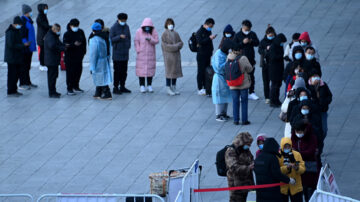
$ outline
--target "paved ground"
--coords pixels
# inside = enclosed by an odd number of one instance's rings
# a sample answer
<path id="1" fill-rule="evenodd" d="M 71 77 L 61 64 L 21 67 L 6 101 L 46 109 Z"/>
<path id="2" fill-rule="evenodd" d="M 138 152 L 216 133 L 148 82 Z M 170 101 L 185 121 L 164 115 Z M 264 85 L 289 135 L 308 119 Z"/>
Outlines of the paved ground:
<path id="1" fill-rule="evenodd" d="M 250 127 L 235 126 L 231 123 L 217 123 L 214 118 L 214 107 L 209 98 L 197 96 L 195 91 L 196 85 L 195 79 L 196 69 L 194 65 L 195 55 L 185 46 L 182 52 L 184 64 L 184 78 L 179 80 L 180 96 L 170 97 L 165 94 L 164 83 L 164 67 L 159 64 L 154 83 L 155 94 L 138 94 L 138 82 L 132 65 L 129 70 L 128 87 L 134 91 L 131 95 L 114 96 L 113 101 L 102 101 L 91 99 L 94 89 L 86 63 L 80 86 L 87 91 L 83 94 L 72 97 L 64 96 L 59 101 L 47 98 L 46 73 L 38 71 L 38 64 L 34 63 L 31 75 L 33 82 L 39 85 L 39 89 L 24 92 L 24 96 L 19 99 L 6 97 L 6 64 L 0 62 L 0 189 L 2 193 L 29 193 L 37 196 L 41 194 L 62 192 L 71 193 L 147 193 L 149 189 L 148 175 L 152 172 L 189 166 L 197 157 L 204 167 L 201 180 L 202 187 L 221 187 L 227 184 L 225 179 L 217 176 L 214 165 L 216 152 L 231 141 L 239 131 L 248 131 L 255 137 L 257 133 L 264 132 L 279 139 L 283 136 L 284 124 L 278 119 L 279 109 L 270 109 L 263 100 L 250 102 L 249 111 Z M 159 32 L 163 33 L 163 23 L 166 17 L 174 17 L 176 24 L 176 28 L 185 42 L 207 17 L 212 16 L 216 22 L 214 33 L 220 33 L 227 23 L 231 23 L 238 31 L 243 18 L 249 18 L 253 23 L 253 29 L 262 37 L 267 24 L 272 23 L 277 31 L 285 33 L 289 38 L 293 32 L 309 31 L 312 39 L 320 51 L 324 79 L 329 85 L 334 95 L 334 100 L 329 111 L 329 132 L 325 144 L 325 155 L 323 159 L 331 165 L 335 173 L 341 192 L 345 195 L 360 199 L 359 151 L 360 109 L 359 87 L 360 68 L 359 51 L 360 2 L 355 0 L 330 1 L 265 1 L 261 0 L 247 1 L 193 1 L 189 0 L 179 1 L 158 0 L 149 2 L 144 0 L 135 1 L 127 0 L 118 3 L 108 0 L 97 1 L 93 0 L 83 1 L 50 1 L 49 18 L 51 23 L 58 22 L 64 27 L 71 17 L 78 17 L 87 35 L 94 18 L 102 17 L 109 26 L 113 23 L 118 12 L 125 11 L 129 13 L 129 22 L 133 35 L 144 17 L 152 17 Z M 6 28 L 5 24 L 20 10 L 18 3 L 6 0 L 1 9 L 1 34 Z M 214 194 L 201 194 L 203 201 L 227 201 L 227 192 Z M 256 76 L 256 89 L 258 94 L 262 95 L 261 71 L 257 67 Z M 58 81 L 59 92 L 65 93 L 65 73 L 61 72 Z M 163 61 L 159 45 L 157 51 L 158 61 Z M 3 53 L 4 42 L 0 38 L 0 52 Z M 132 48 L 130 61 L 134 61 L 134 52 Z M 254 194 L 250 194 L 249 200 L 254 200 Z M 33 6 L 37 1 L 28 0 Z M 220 43 L 218 38 L 214 44 Z M 4 54 L 0 54 L 1 61 Z M 251 149 L 255 151 L 254 144 Z"/>

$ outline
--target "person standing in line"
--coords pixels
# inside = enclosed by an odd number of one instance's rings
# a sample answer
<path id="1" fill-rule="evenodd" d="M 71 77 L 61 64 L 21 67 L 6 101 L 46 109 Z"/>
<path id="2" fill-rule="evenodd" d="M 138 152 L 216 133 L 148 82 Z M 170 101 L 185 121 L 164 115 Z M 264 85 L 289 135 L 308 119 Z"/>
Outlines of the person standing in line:
<path id="1" fill-rule="evenodd" d="M 65 53 L 66 75 L 67 91 L 67 95 L 75 95 L 75 93 L 80 93 L 84 92 L 79 86 L 80 79 L 82 74 L 83 66 L 82 62 L 84 57 L 86 53 L 86 38 L 83 30 L 79 28 L 80 23 L 78 19 L 74 18 L 75 19 L 71 19 L 67 26 L 67 32 L 64 33 L 63 41 L 66 47 Z"/>
<path id="2" fill-rule="evenodd" d="M 224 41 L 227 39 L 233 40 L 234 36 L 235 36 L 235 32 L 233 31 L 233 27 L 229 24 L 224 28 L 223 35 L 223 36 L 220 43 L 218 48 L 221 49 L 222 46 Z"/>
<path id="3" fill-rule="evenodd" d="M 60 61 L 61 59 L 61 52 L 65 50 L 65 45 L 61 42 L 59 38 L 61 33 L 61 29 L 60 25 L 55 23 L 52 27 L 52 29 L 45 35 L 44 40 L 44 62 L 48 69 L 47 74 L 48 83 L 49 95 L 50 98 L 60 98 L 61 94 L 56 91 L 56 81 L 58 77 Z"/>
<path id="4" fill-rule="evenodd" d="M 125 13 L 119 13 L 117 16 L 117 20 L 111 28 L 110 31 L 110 37 L 113 49 L 112 60 L 113 58 L 114 78 L 114 83 L 113 92 L 114 94 L 131 93 L 131 91 L 125 87 L 127 76 L 128 65 L 129 55 L 129 51 L 131 47 L 131 38 L 130 29 L 127 23 L 128 15 Z"/>
<path id="5" fill-rule="evenodd" d="M 292 48 L 296 46 L 300 46 L 299 40 L 300 34 L 301 33 L 294 33 L 292 36 L 292 41 L 288 44 L 286 45 L 284 53 L 284 60 L 288 62 L 289 62 L 293 61 L 293 57 L 291 52 Z"/>
<path id="6" fill-rule="evenodd" d="M 38 47 L 39 45 L 39 52 L 40 50 L 39 57 L 40 64 L 39 69 L 41 71 L 47 71 L 47 68 L 44 63 L 44 37 L 46 34 L 51 28 L 51 27 L 49 24 L 47 16 L 48 10 L 48 5 L 46 4 L 41 4 L 38 4 L 38 16 L 36 20 L 37 26 L 37 36 L 36 36 Z"/>
<path id="7" fill-rule="evenodd" d="M 259 40 L 255 32 L 251 31 L 252 25 L 251 21 L 247 19 L 242 22 L 242 27 L 240 31 L 235 35 L 234 40 L 236 43 L 240 45 L 243 51 L 243 53 L 248 59 L 251 65 L 254 67 L 252 72 L 249 74 L 252 82 L 248 93 L 249 98 L 247 99 L 254 100 L 258 100 L 259 98 L 255 93 L 255 75 L 254 77 L 255 69 L 255 63 L 256 65 L 254 47 L 260 46 L 259 45 Z"/>
<path id="8" fill-rule="evenodd" d="M 105 100 L 111 100 L 112 98 L 111 92 L 109 86 L 112 82 L 112 79 L 110 63 L 110 59 L 108 55 L 108 48 L 106 40 L 107 36 L 103 31 L 103 27 L 100 23 L 96 22 L 92 25 L 92 30 L 93 32 L 89 41 L 90 65 L 90 72 L 92 76 L 94 84 L 96 87 L 95 95 L 92 97 Z"/>
<path id="9" fill-rule="evenodd" d="M 175 24 L 173 18 L 168 18 L 165 22 L 165 30 L 161 37 L 161 41 L 162 41 L 161 45 L 163 53 L 164 60 L 165 66 L 166 86 L 168 95 L 179 95 L 180 93 L 176 87 L 176 83 L 177 79 L 183 76 L 182 72 L 181 61 L 181 55 L 180 51 L 183 46 L 183 43 L 178 33 L 174 30 Z"/>
<path id="10" fill-rule="evenodd" d="M 210 66 L 211 61 L 211 57 L 214 49 L 213 45 L 213 41 L 216 37 L 218 35 L 213 35 L 211 31 L 215 23 L 214 19 L 210 18 L 209 17 L 199 29 L 196 33 L 196 40 L 198 44 L 198 50 L 196 58 L 198 68 L 197 75 L 198 95 L 206 95 L 206 89 L 205 91 L 206 83 L 206 68 Z"/>
<path id="11" fill-rule="evenodd" d="M 7 82 L 7 95 L 9 96 L 18 97 L 24 94 L 18 92 L 17 85 L 20 75 L 21 66 L 23 65 L 23 60 L 24 56 L 23 56 L 25 48 L 31 44 L 28 42 L 24 44 L 22 41 L 22 36 L 20 30 L 23 25 L 23 22 L 19 16 L 14 18 L 13 23 L 8 28 L 5 33 L 5 52 L 4 61 L 7 62 L 8 67 Z"/>
<path id="12" fill-rule="evenodd" d="M 31 7 L 23 3 L 22 7 L 22 11 L 23 15 L 21 18 L 23 20 L 23 24 L 24 24 L 21 28 L 22 36 L 22 40 L 24 44 L 30 42 L 30 44 L 26 49 L 24 55 L 24 63 L 20 76 L 20 84 L 19 88 L 22 89 L 29 90 L 32 88 L 37 88 L 38 86 L 32 83 L 30 78 L 30 74 L 31 64 L 33 52 L 37 51 L 36 50 L 36 46 L 35 31 L 32 18 L 33 15 Z"/>
<path id="13" fill-rule="evenodd" d="M 152 22 L 151 18 L 145 18 L 142 23 L 141 27 L 136 31 L 135 41 L 135 48 L 137 53 L 136 62 L 136 74 L 139 78 L 140 90 L 141 93 L 147 93 L 145 92 L 154 93 L 152 86 L 152 80 L 155 74 L 156 68 L 156 52 L 155 47 L 159 42 L 158 34 Z M 145 87 L 145 78 L 147 81 L 147 87 Z"/>
<path id="14" fill-rule="evenodd" d="M 258 148 L 259 148 L 256 152 L 256 158 L 262 153 L 265 140 L 266 140 L 267 136 L 265 133 L 261 133 L 257 135 L 256 139 Z"/>

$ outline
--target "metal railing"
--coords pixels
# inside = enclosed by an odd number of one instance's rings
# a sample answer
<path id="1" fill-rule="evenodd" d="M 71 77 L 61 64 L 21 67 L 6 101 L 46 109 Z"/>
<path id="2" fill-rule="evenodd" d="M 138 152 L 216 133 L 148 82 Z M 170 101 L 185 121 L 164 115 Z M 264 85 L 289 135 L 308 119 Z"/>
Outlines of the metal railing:
<path id="1" fill-rule="evenodd" d="M 29 194 L 0 194 L 0 202 L 5 202 L 9 201 L 10 202 L 15 202 L 19 201 L 24 202 L 28 201 L 32 202 L 34 201 L 33 197 Z"/>
<path id="2" fill-rule="evenodd" d="M 148 194 L 47 194 L 40 196 L 37 201 L 38 202 L 50 202 L 54 201 L 59 202 L 74 202 L 78 201 L 85 202 L 91 202 L 95 201 L 100 202 L 113 202 L 124 201 L 121 199 L 126 199 L 126 201 L 139 202 L 137 201 L 146 202 L 150 197 L 152 202 L 165 202 L 165 200 L 159 196 L 158 195 Z"/>

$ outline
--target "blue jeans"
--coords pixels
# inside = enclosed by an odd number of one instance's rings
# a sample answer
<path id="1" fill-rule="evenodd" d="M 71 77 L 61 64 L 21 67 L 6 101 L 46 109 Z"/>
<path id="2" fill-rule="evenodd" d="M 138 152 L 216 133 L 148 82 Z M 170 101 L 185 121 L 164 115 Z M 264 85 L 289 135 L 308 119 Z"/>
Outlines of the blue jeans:
<path id="1" fill-rule="evenodd" d="M 242 121 L 243 123 L 247 121 L 248 121 L 248 89 L 239 90 L 237 89 L 232 89 L 231 92 L 233 100 L 233 112 L 234 122 L 239 122 L 240 106 L 240 96 L 241 98 L 241 103 Z"/>

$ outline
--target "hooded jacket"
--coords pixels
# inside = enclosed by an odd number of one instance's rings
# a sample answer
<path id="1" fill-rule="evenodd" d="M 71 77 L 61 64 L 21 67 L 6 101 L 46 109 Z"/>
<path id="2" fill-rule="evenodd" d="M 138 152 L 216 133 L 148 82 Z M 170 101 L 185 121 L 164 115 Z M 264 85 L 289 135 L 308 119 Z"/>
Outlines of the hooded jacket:
<path id="1" fill-rule="evenodd" d="M 47 6 L 47 4 L 38 4 L 38 15 L 36 20 L 37 26 L 37 37 L 36 35 L 38 45 L 43 46 L 44 44 L 44 38 L 46 34 L 51 28 L 51 27 L 49 24 L 48 19 L 46 14 L 44 14 L 44 10 Z"/>
<path id="2" fill-rule="evenodd" d="M 259 142 L 257 141 L 263 140 L 261 141 L 265 141 L 267 137 L 266 134 L 262 133 L 263 134 L 258 134 L 256 138 L 257 143 Z M 260 150 L 259 148 L 256 152 L 256 159 L 262 152 L 261 148 Z"/>
<path id="3" fill-rule="evenodd" d="M 65 53 L 65 63 L 69 63 L 72 61 L 82 61 L 86 52 L 86 38 L 83 30 L 79 28 L 77 32 L 73 32 L 69 24 L 67 26 L 67 30 L 64 34 L 63 39 L 63 43 L 70 45 L 66 48 Z M 75 44 L 76 40 L 82 44 L 80 46 L 76 46 Z"/>
<path id="4" fill-rule="evenodd" d="M 286 38 L 284 34 L 280 33 L 275 38 L 272 44 L 271 45 L 269 52 L 269 72 L 270 80 L 273 81 L 281 81 L 282 79 L 283 74 L 284 70 L 284 63 L 283 56 L 284 52 L 282 44 L 286 42 Z"/>
<path id="5" fill-rule="evenodd" d="M 284 148 L 286 144 L 289 144 L 292 148 L 292 142 L 290 138 L 285 137 L 281 139 L 281 147 L 282 155 L 280 159 L 279 159 L 281 171 L 284 175 L 286 175 L 290 178 L 292 178 L 296 180 L 296 184 L 294 185 L 289 185 L 289 184 L 281 186 L 281 193 L 288 196 L 289 190 L 291 195 L 294 195 L 302 191 L 303 191 L 301 176 L 305 171 L 305 164 L 300 153 L 294 150 L 291 151 L 292 154 L 285 154 L 284 152 Z M 300 166 L 298 170 L 296 170 L 292 168 L 288 169 L 287 167 L 288 163 L 296 163 Z M 294 158 L 295 162 L 289 162 L 286 160 L 293 158 Z"/>
<path id="6" fill-rule="evenodd" d="M 21 31 L 13 27 L 13 25 L 10 25 L 6 31 L 5 34 L 5 52 L 4 61 L 11 64 L 22 64 L 23 62 L 22 58 L 24 54 L 25 46 L 22 41 L 22 38 Z"/>
<path id="7" fill-rule="evenodd" d="M 249 149 L 245 150 L 243 148 L 244 145 L 251 144 L 253 140 L 252 136 L 247 132 L 242 132 L 235 137 L 232 143 L 235 147 L 229 147 L 225 154 L 225 159 L 227 170 L 228 168 L 227 175 L 228 183 L 229 187 L 243 186 L 248 185 L 254 185 L 252 170 L 249 166 L 254 163 L 254 158 Z M 249 190 L 239 190 L 237 191 L 231 191 L 229 195 L 233 195 L 237 193 L 245 193 Z"/>
<path id="8" fill-rule="evenodd" d="M 153 25 L 153 21 L 149 18 L 145 18 L 142 23 L 141 27 L 136 31 L 136 35 L 134 40 L 135 44 L 136 54 L 137 52 L 136 61 L 136 75 L 139 77 L 152 77 L 155 75 L 156 67 L 156 56 L 155 45 L 159 43 L 159 41 L 158 34 Z M 147 26 L 153 28 L 151 34 L 149 33 L 144 32 L 142 28 Z M 146 40 L 146 38 L 150 38 L 150 41 Z"/>
<path id="9" fill-rule="evenodd" d="M 256 184 L 260 185 L 265 184 L 279 183 L 280 182 L 289 183 L 290 178 L 285 175 L 281 173 L 278 157 L 280 156 L 279 150 L 280 146 L 279 145 L 274 138 L 267 138 L 265 141 L 263 151 L 261 155 L 255 160 L 255 167 L 254 169 L 256 177 Z M 266 201 L 269 202 L 278 202 L 282 200 L 280 192 L 280 187 L 269 188 L 261 189 L 257 190 L 256 195 L 256 202 L 262 202 Z"/>
<path id="10" fill-rule="evenodd" d="M 304 67 L 303 66 L 303 65 L 306 59 L 305 58 L 305 54 L 303 48 L 300 46 L 295 46 L 293 49 L 292 56 L 293 60 L 289 62 L 286 66 L 283 76 L 283 78 L 284 82 L 288 84 L 290 83 L 290 79 L 294 76 L 295 76 L 294 71 L 294 63 L 300 63 L 300 66 Z M 302 56 L 300 60 L 295 59 L 295 53 L 300 51 L 302 54 Z"/>
<path id="11" fill-rule="evenodd" d="M 246 36 L 241 30 L 235 35 L 234 40 L 237 44 L 239 44 L 243 51 L 243 53 L 248 59 L 251 65 L 254 66 L 256 63 L 255 58 L 255 54 L 254 47 L 260 46 L 259 45 L 259 40 L 255 32 L 251 31 Z M 251 39 L 251 42 L 244 44 L 243 41 L 246 37 L 247 38 Z"/>
<path id="12" fill-rule="evenodd" d="M 223 36 L 220 43 L 218 48 L 221 49 L 223 44 L 226 39 L 228 39 L 233 40 L 235 33 L 233 30 L 232 26 L 229 24 L 224 28 L 223 35 Z M 229 38 L 225 36 L 225 33 L 229 33 L 231 34 L 231 38 L 230 36 Z"/>

